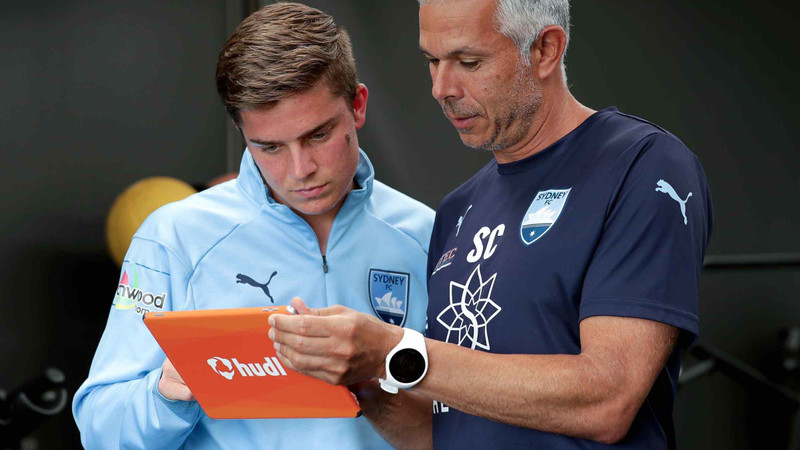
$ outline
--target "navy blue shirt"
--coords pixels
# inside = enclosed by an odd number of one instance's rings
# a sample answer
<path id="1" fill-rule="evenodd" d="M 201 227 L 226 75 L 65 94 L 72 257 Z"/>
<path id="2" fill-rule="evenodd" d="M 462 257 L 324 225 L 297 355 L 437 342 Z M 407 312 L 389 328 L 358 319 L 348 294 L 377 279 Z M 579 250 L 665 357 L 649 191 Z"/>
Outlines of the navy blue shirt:
<path id="1" fill-rule="evenodd" d="M 615 448 L 657 449 L 674 447 L 672 412 L 680 362 L 680 348 L 696 338 L 698 331 L 697 302 L 699 278 L 712 224 L 710 196 L 703 170 L 696 157 L 674 136 L 655 125 L 610 108 L 594 114 L 562 139 L 528 158 L 507 164 L 492 161 L 443 200 L 436 217 L 428 261 L 429 286 L 428 333 L 431 338 L 486 352 L 505 354 L 580 354 L 579 321 L 592 316 L 616 316 L 640 318 L 666 323 L 683 330 L 681 344 L 671 355 L 625 437 Z M 438 448 L 546 448 L 550 449 L 607 448 L 603 444 L 504 424 L 462 413 L 438 402 L 434 404 L 434 445 Z"/>

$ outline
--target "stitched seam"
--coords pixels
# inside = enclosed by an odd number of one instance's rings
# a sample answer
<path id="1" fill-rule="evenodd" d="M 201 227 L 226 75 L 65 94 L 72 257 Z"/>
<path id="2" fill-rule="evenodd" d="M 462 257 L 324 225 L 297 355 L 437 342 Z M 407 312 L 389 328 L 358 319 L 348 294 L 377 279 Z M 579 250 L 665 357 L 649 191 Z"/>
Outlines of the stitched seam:
<path id="1" fill-rule="evenodd" d="M 691 318 L 697 319 L 696 315 L 664 304 L 651 301 L 631 298 L 615 297 L 596 297 L 592 298 L 586 299 L 582 301 L 587 303 L 609 301 L 629 303 L 636 303 L 656 308 L 665 310 Z"/>
<path id="2" fill-rule="evenodd" d="M 171 275 L 167 272 L 166 272 L 146 266 L 142 264 L 134 262 L 130 260 L 124 258 L 123 262 L 134 263 L 137 267 L 141 267 L 155 272 L 169 276 Z M 166 248 L 166 247 L 162 245 L 162 247 Z"/>
<path id="3" fill-rule="evenodd" d="M 377 220 L 385 224 L 395 230 L 408 237 L 417 244 L 420 249 L 428 256 L 428 249 L 424 248 L 421 242 L 418 241 L 414 236 L 399 228 L 391 224 L 385 220 L 379 217 L 367 208 L 365 208 L 365 212 Z"/>
<path id="4" fill-rule="evenodd" d="M 180 263 L 184 265 L 184 269 L 186 269 L 187 273 L 193 271 L 191 264 L 187 264 L 185 260 L 175 251 L 165 244 L 155 239 L 138 236 L 134 236 L 134 239 L 139 239 L 145 241 L 151 242 L 156 244 L 163 248 L 174 256 Z"/>

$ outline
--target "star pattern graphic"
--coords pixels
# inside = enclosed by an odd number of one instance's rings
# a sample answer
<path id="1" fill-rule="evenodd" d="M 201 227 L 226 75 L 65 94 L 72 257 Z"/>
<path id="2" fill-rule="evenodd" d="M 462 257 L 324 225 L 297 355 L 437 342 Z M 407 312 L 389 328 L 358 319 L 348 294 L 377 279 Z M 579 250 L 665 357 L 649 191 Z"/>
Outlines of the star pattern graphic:
<path id="1" fill-rule="evenodd" d="M 437 321 L 448 330 L 446 342 L 454 343 L 474 349 L 478 348 L 486 350 L 490 350 L 487 325 L 502 309 L 491 298 L 493 288 L 497 275 L 496 273 L 484 281 L 479 264 L 473 271 L 464 285 L 450 281 L 450 305 L 443 310 L 437 317 Z"/>

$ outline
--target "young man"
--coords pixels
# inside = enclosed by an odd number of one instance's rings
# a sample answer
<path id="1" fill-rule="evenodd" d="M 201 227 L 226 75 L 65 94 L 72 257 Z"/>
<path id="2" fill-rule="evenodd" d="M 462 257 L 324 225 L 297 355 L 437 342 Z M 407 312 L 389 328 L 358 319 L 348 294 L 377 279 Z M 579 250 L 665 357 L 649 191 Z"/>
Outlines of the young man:
<path id="1" fill-rule="evenodd" d="M 358 327 L 358 313 L 305 308 L 301 300 L 292 301 L 305 315 L 274 318 L 272 331 L 285 364 L 334 383 L 362 382 L 360 393 L 372 422 L 398 447 L 603 449 L 612 444 L 631 449 L 675 448 L 672 410 L 682 350 L 698 333 L 697 301 L 699 277 L 711 227 L 711 200 L 703 171 L 696 157 L 674 136 L 655 125 L 610 108 L 597 112 L 580 104 L 568 90 L 563 62 L 569 34 L 569 4 L 567 0 L 433 0 L 420 2 L 420 46 L 429 62 L 433 94 L 467 146 L 492 151 L 495 159 L 443 200 L 438 210 L 429 255 L 428 339 L 391 325 L 368 329 Z M 348 322 L 356 325 L 355 335 L 369 344 L 345 365 L 332 357 L 325 360 L 306 358 L 319 348 L 296 345 L 307 336 L 344 328 Z M 330 339 L 316 342 L 321 348 L 348 344 L 348 337 L 332 331 Z M 414 388 L 395 395 L 379 394 L 376 378 L 389 388 Z"/>
<path id="2" fill-rule="evenodd" d="M 348 35 L 327 14 L 299 4 L 281 3 L 262 8 L 240 24 L 221 51 L 217 65 L 217 86 L 227 111 L 248 142 L 238 178 L 157 210 L 138 230 L 127 254 L 117 295 L 88 377 L 75 396 L 73 411 L 86 448 L 376 448 L 389 447 L 364 419 L 244 420 L 214 420 L 207 417 L 143 324 L 140 313 L 146 311 L 234 308 L 288 303 L 292 295 L 301 295 L 315 308 L 341 304 L 361 312 L 373 326 L 383 320 L 423 331 L 426 311 L 425 268 L 433 211 L 375 180 L 372 165 L 358 145 L 357 131 L 365 124 L 368 90 L 358 82 Z M 390 315 L 377 301 L 388 294 L 399 301 Z M 393 282 L 377 285 L 370 280 L 383 274 Z M 159 301 L 144 302 L 130 292 L 142 292 L 142 297 Z"/>

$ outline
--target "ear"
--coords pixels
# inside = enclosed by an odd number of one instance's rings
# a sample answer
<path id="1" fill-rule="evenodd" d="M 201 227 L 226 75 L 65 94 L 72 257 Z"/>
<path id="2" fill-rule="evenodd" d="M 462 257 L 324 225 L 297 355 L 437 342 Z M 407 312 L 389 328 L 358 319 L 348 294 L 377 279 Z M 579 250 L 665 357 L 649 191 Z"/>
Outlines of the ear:
<path id="1" fill-rule="evenodd" d="M 368 95 L 368 88 L 363 84 L 359 84 L 356 89 L 356 95 L 353 104 L 353 108 L 355 123 L 355 128 L 358 130 L 362 128 L 366 119 L 366 115 Z"/>
<path id="2" fill-rule="evenodd" d="M 551 25 L 542 30 L 531 49 L 531 67 L 537 70 L 540 79 L 544 79 L 551 77 L 560 72 L 561 61 L 566 48 L 567 40 L 566 32 L 559 26 L 555 25 Z"/>

